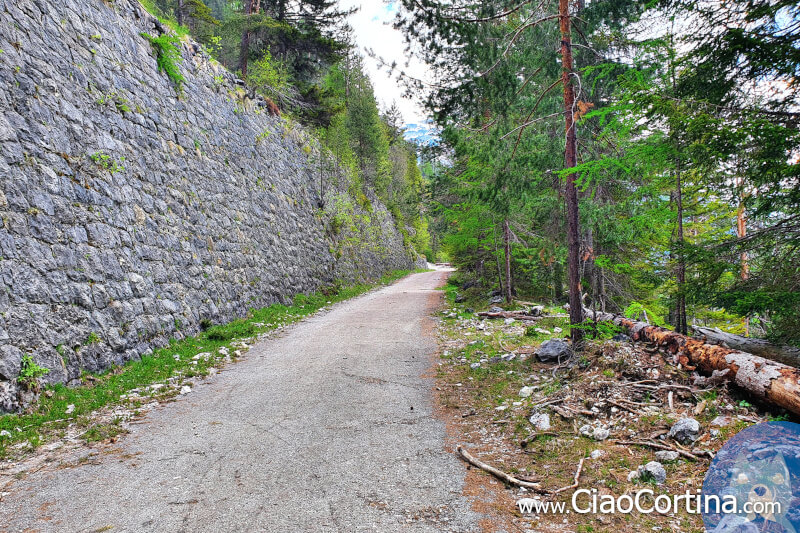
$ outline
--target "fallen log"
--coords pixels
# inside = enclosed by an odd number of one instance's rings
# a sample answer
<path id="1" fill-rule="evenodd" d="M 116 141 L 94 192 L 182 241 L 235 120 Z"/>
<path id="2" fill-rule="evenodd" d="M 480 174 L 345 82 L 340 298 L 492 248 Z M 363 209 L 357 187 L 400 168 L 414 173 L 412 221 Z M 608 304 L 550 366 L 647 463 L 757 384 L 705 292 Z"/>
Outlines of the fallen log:
<path id="1" fill-rule="evenodd" d="M 698 369 L 705 374 L 723 377 L 758 398 L 800 416 L 800 369 L 750 353 L 735 350 L 707 343 L 702 340 L 688 337 L 667 329 L 646 323 L 629 319 L 623 316 L 597 312 L 595 317 L 599 321 L 610 322 L 625 329 L 635 341 L 650 341 L 674 354 L 676 362 L 691 370 Z M 585 316 L 590 319 L 594 314 L 592 310 L 584 309 Z"/>
<path id="2" fill-rule="evenodd" d="M 525 321 L 536 321 L 543 317 L 527 315 L 521 312 L 503 311 L 505 312 L 479 312 L 478 316 L 492 319 L 507 318 L 512 318 L 516 320 Z"/>
<path id="3" fill-rule="evenodd" d="M 508 484 L 524 488 L 538 492 L 545 493 L 539 483 L 525 481 L 521 480 L 487 464 L 475 458 L 459 445 L 457 448 L 459 455 L 466 461 L 472 465 L 493 475 Z"/>
<path id="4" fill-rule="evenodd" d="M 523 321 L 536 321 L 545 318 L 568 318 L 568 315 L 564 314 L 560 315 L 531 315 L 521 311 L 504 311 L 502 312 L 481 312 L 477 313 L 478 316 L 492 319 L 511 318 Z"/>
<path id="5" fill-rule="evenodd" d="M 704 337 L 708 343 L 722 345 L 732 349 L 749 353 L 786 364 L 795 367 L 800 367 L 800 348 L 791 346 L 773 344 L 766 340 L 746 337 L 724 332 L 718 329 L 698 326 L 691 326 L 694 337 Z"/>

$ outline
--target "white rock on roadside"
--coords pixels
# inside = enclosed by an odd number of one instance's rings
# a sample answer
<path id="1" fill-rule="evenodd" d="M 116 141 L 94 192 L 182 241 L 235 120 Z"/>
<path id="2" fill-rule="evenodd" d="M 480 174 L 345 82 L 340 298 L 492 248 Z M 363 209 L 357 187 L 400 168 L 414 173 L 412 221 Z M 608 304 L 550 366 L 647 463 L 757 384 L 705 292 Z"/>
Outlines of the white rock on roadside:
<path id="1" fill-rule="evenodd" d="M 597 449 L 591 452 L 590 457 L 591 459 L 595 460 L 605 455 L 605 451 Z"/>
<path id="2" fill-rule="evenodd" d="M 599 427 L 595 427 L 592 436 L 595 440 L 600 441 L 606 440 L 610 436 L 610 431 L 607 429 Z"/>
<path id="3" fill-rule="evenodd" d="M 186 385 L 182 386 L 179 393 L 180 395 L 184 395 L 189 393 L 192 392 L 192 388 L 190 386 Z"/>
<path id="4" fill-rule="evenodd" d="M 518 393 L 520 397 L 524 397 L 525 398 L 530 397 L 533 393 L 535 389 L 534 388 L 529 386 L 525 386 L 520 389 L 519 393 Z"/>
<path id="5" fill-rule="evenodd" d="M 666 481 L 667 475 L 665 470 L 662 464 L 656 461 L 652 461 L 639 468 L 640 475 L 647 474 L 655 480 L 658 485 L 662 484 Z"/>
<path id="6" fill-rule="evenodd" d="M 679 453 L 675 451 L 665 450 L 662 450 L 655 452 L 655 457 L 660 461 L 672 461 L 676 460 L 680 457 Z"/>
<path id="7" fill-rule="evenodd" d="M 672 426 L 668 434 L 669 437 L 684 444 L 688 444 L 697 440 L 701 429 L 701 427 L 698 421 L 692 418 L 682 418 Z"/>
<path id="8" fill-rule="evenodd" d="M 546 431 L 552 428 L 551 424 L 549 414 L 545 413 L 538 413 L 531 416 L 529 420 L 532 425 L 539 431 Z"/>

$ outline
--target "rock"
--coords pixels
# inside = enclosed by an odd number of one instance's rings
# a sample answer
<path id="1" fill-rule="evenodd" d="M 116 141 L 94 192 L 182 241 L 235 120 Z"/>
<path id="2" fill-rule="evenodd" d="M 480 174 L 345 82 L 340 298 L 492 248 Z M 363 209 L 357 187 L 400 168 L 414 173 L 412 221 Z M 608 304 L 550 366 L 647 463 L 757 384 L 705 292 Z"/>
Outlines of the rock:
<path id="1" fill-rule="evenodd" d="M 587 437 L 591 437 L 592 435 L 593 428 L 590 424 L 586 424 L 582 426 L 579 429 L 580 434 Z"/>
<path id="2" fill-rule="evenodd" d="M 656 461 L 652 461 L 639 468 L 640 477 L 650 476 L 658 485 L 662 484 L 666 481 L 667 475 L 665 470 L 662 464 Z"/>
<path id="3" fill-rule="evenodd" d="M 470 314 L 474 313 L 474 309 L 472 308 L 467 308 L 466 307 L 465 312 Z"/>
<path id="4" fill-rule="evenodd" d="M 529 420 L 532 425 L 539 431 L 546 431 L 551 429 L 550 416 L 546 413 L 538 413 L 531 416 Z"/>
<path id="5" fill-rule="evenodd" d="M 591 452 L 590 457 L 591 459 L 595 460 L 605 455 L 605 451 L 597 449 Z"/>
<path id="6" fill-rule="evenodd" d="M 458 293 L 457 292 L 454 301 L 456 303 L 462 303 L 466 301 L 466 297 L 465 296 Z"/>
<path id="7" fill-rule="evenodd" d="M 489 308 L 488 312 L 491 313 L 500 313 L 504 312 L 504 309 L 501 308 L 496 306 L 493 306 Z"/>
<path id="8" fill-rule="evenodd" d="M 680 457 L 679 453 L 675 451 L 665 450 L 660 450 L 655 453 L 656 460 L 657 459 L 660 461 L 672 461 L 676 460 Z"/>
<path id="9" fill-rule="evenodd" d="M 592 434 L 592 438 L 598 441 L 602 441 L 608 438 L 611 432 L 607 429 L 599 427 L 595 427 Z"/>
<path id="10" fill-rule="evenodd" d="M 563 332 L 563 329 L 559 327 L 554 327 L 553 330 L 553 332 L 558 334 Z"/>
<path id="11" fill-rule="evenodd" d="M 75 409 L 75 405 L 73 404 L 69 404 L 66 409 L 64 413 L 68 415 L 73 413 Z"/>
<path id="12" fill-rule="evenodd" d="M 612 337 L 613 342 L 614 341 L 621 342 L 631 342 L 631 337 L 625 334 L 618 334 Z"/>
<path id="13" fill-rule="evenodd" d="M 12 434 L 8 431 L 7 430 L 3 430 L 1 431 L 0 432 L 0 438 L 11 438 Z"/>
<path id="14" fill-rule="evenodd" d="M 627 477 L 628 482 L 633 482 L 639 479 L 640 477 L 640 472 L 637 470 L 633 470 L 635 471 L 630 471 Z"/>
<path id="15" fill-rule="evenodd" d="M 501 358 L 504 362 L 508 362 L 511 361 L 516 358 L 516 354 L 510 353 L 506 353 L 501 356 Z"/>
<path id="16" fill-rule="evenodd" d="M 499 411 L 500 412 L 504 411 L 508 409 L 508 406 L 504 405 L 502 405 L 495 408 L 495 411 Z"/>
<path id="17" fill-rule="evenodd" d="M 190 386 L 186 385 L 182 386 L 179 392 L 180 395 L 184 395 L 188 394 L 192 392 L 192 388 Z"/>
<path id="18" fill-rule="evenodd" d="M 489 360 L 489 363 L 494 364 L 496 364 L 502 361 L 501 357 L 497 356 L 493 357 L 492 356 Z"/>
<path id="19" fill-rule="evenodd" d="M 512 318 L 507 318 L 504 320 L 504 324 L 507 325 L 511 325 L 515 323 L 515 320 Z"/>
<path id="20" fill-rule="evenodd" d="M 683 418 L 675 423 L 669 431 L 668 436 L 683 444 L 688 444 L 697 440 L 701 428 L 699 422 L 692 418 Z"/>
<path id="21" fill-rule="evenodd" d="M 519 393 L 518 393 L 520 397 L 526 398 L 531 396 L 535 389 L 534 388 L 529 386 L 525 386 L 520 389 Z"/>
<path id="22" fill-rule="evenodd" d="M 470 364 L 470 368 L 473 369 L 475 369 L 480 368 L 481 364 L 479 362 L 475 362 L 475 363 Z"/>
<path id="23" fill-rule="evenodd" d="M 541 362 L 562 362 L 568 359 L 572 355 L 572 351 L 569 345 L 565 341 L 556 339 L 543 342 L 536 353 L 537 356 Z"/>
<path id="24" fill-rule="evenodd" d="M 729 416 L 719 415 L 713 419 L 710 423 L 711 426 L 720 427 L 725 427 L 731 424 L 732 420 Z"/>
<path id="25" fill-rule="evenodd" d="M 535 306 L 530 308 L 526 313 L 530 316 L 537 317 L 542 315 L 544 311 L 544 307 L 542 306 Z"/>
<path id="26" fill-rule="evenodd" d="M 502 296 L 495 296 L 490 299 L 489 302 L 490 305 L 494 305 L 503 303 L 504 299 Z"/>

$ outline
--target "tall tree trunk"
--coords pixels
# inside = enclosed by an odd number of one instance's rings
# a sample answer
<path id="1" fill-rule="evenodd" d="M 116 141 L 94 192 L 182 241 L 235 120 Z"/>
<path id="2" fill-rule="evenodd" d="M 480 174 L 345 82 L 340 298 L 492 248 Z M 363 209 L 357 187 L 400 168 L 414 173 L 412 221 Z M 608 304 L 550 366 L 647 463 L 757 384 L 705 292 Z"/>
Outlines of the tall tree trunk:
<path id="1" fill-rule="evenodd" d="M 184 23 L 184 11 L 183 13 L 184 5 L 184 0 L 177 0 L 176 13 L 175 13 L 178 25 L 183 27 Z"/>
<path id="2" fill-rule="evenodd" d="M 240 68 L 242 79 L 247 79 L 248 61 L 250 42 L 250 32 L 248 28 L 243 31 L 240 48 Z M 249 19 L 250 15 L 259 13 L 260 0 L 244 0 L 246 20 L 246 25 L 250 23 Z"/>
<path id="3" fill-rule="evenodd" d="M 559 304 L 563 298 L 563 268 L 560 262 L 555 261 L 553 265 L 553 274 L 554 296 L 554 301 Z"/>
<path id="4" fill-rule="evenodd" d="M 505 286 L 505 297 L 508 304 L 512 304 L 512 289 L 511 266 L 511 251 L 510 228 L 508 219 L 504 219 L 504 237 L 505 259 L 505 277 L 506 281 Z"/>
<path id="5" fill-rule="evenodd" d="M 501 265 L 499 251 L 498 241 L 497 236 L 496 225 L 493 220 L 493 239 L 495 251 L 494 255 L 496 260 L 497 272 L 499 286 L 501 294 L 504 294 L 504 290 L 503 271 Z"/>
<path id="6" fill-rule="evenodd" d="M 747 234 L 746 220 L 745 199 L 745 195 L 743 187 L 744 183 L 744 178 L 739 178 L 739 185 L 741 189 L 739 203 L 737 213 L 737 236 L 741 239 L 745 238 Z M 740 255 L 740 278 L 743 282 L 749 279 L 749 257 L 747 251 L 742 251 Z M 749 336 L 749 317 L 744 317 L 743 321 L 745 332 L 745 336 Z"/>
<path id="7" fill-rule="evenodd" d="M 688 331 L 686 313 L 685 284 L 685 276 L 686 270 L 685 257 L 683 249 L 684 243 L 683 213 L 682 182 L 680 163 L 679 160 L 676 175 L 677 228 L 678 259 L 677 274 L 677 302 L 676 317 L 677 321 L 675 329 L 679 333 L 686 335 Z"/>
<path id="8" fill-rule="evenodd" d="M 559 0 L 562 66 L 562 80 L 564 99 L 566 141 L 565 156 L 565 168 L 574 168 L 577 164 L 577 136 L 574 118 L 575 98 L 575 90 L 572 82 L 573 70 L 573 62 L 571 38 L 571 19 L 569 11 L 569 0 Z M 576 182 L 578 175 L 574 173 L 567 177 L 566 189 L 568 257 L 570 320 L 572 325 L 579 326 L 583 321 L 580 280 L 579 275 L 579 212 Z M 571 334 L 574 349 L 580 350 L 583 339 L 583 330 L 578 327 L 572 327 Z"/>

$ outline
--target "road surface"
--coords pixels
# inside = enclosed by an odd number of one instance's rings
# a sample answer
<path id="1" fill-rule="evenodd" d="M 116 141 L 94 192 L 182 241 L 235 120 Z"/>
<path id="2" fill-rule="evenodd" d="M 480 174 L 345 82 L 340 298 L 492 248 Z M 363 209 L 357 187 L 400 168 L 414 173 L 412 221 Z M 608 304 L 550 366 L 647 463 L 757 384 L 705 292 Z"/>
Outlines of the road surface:
<path id="1" fill-rule="evenodd" d="M 0 505 L 0 530 L 78 531 L 339 532 L 407 532 L 473 531 L 478 520 L 461 494 L 465 467 L 444 449 L 445 427 L 433 414 L 432 379 L 423 376 L 430 371 L 435 347 L 429 316 L 441 295 L 435 288 L 443 283 L 446 274 L 439 271 L 412 275 L 391 286 L 335 306 L 332 311 L 311 318 L 289 329 L 284 336 L 255 344 L 242 361 L 231 365 L 210 383 L 197 385 L 191 393 L 151 412 L 118 443 L 119 450 L 77 467 L 44 469 L 14 483 Z"/>

